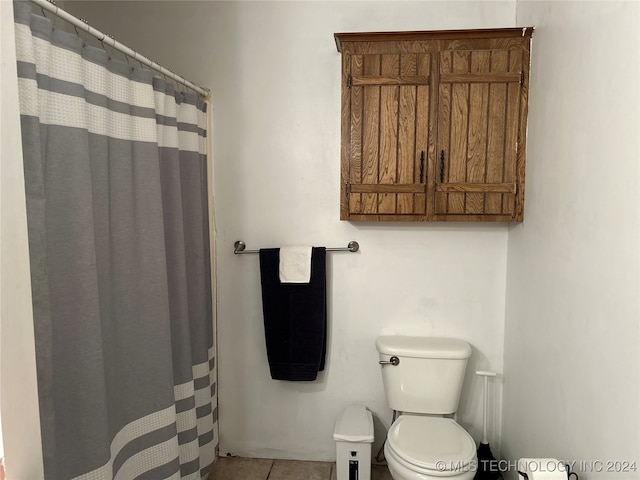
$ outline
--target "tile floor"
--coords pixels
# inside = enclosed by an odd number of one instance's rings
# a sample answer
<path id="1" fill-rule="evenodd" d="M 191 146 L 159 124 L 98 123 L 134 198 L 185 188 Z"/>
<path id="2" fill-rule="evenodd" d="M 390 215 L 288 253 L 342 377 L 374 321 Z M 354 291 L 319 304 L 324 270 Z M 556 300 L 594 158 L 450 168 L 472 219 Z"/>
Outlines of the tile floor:
<path id="1" fill-rule="evenodd" d="M 327 462 L 260 459 L 237 457 L 219 457 L 216 462 L 207 480 L 336 480 L 335 463 Z M 371 475 L 371 480 L 393 480 L 386 466 L 373 465 Z"/>

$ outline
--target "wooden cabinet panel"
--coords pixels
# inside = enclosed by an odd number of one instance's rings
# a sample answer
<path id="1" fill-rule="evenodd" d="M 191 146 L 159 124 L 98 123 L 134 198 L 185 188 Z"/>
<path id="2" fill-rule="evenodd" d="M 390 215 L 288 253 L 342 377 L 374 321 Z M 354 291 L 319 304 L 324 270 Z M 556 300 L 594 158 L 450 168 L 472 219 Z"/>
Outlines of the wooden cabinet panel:
<path id="1" fill-rule="evenodd" d="M 424 215 L 426 210 L 425 182 L 426 174 L 427 131 L 424 117 L 417 116 L 416 111 L 429 111 L 429 78 L 431 59 L 429 54 L 408 53 L 348 55 L 345 59 L 349 94 L 348 115 L 343 121 L 348 123 L 348 176 L 344 186 L 349 218 L 364 215 L 370 216 Z"/>
<path id="2" fill-rule="evenodd" d="M 479 50 L 445 50 L 440 53 L 439 117 L 438 146 L 441 157 L 440 181 L 436 186 L 436 215 L 498 215 L 511 217 L 515 215 L 515 198 L 518 181 L 515 167 L 517 155 L 522 76 L 522 49 L 483 49 Z"/>
<path id="3" fill-rule="evenodd" d="M 522 221 L 524 194 L 524 153 L 529 65 L 529 46 L 532 29 L 496 29 L 463 31 L 336 34 L 336 42 L 343 55 L 342 82 L 342 163 L 341 220 L 474 221 Z"/>

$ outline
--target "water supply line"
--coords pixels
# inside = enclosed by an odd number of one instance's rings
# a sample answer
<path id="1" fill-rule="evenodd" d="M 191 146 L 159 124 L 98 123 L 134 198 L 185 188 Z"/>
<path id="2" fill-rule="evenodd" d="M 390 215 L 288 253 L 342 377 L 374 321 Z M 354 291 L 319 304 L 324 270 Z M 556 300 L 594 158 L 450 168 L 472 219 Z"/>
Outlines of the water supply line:
<path id="1" fill-rule="evenodd" d="M 385 458 L 384 457 L 384 448 L 386 441 L 386 437 L 385 435 L 385 439 L 375 457 L 376 462 L 381 463 L 386 462 Z M 398 412 L 395 410 L 393 410 L 392 423 L 393 424 L 397 418 Z"/>

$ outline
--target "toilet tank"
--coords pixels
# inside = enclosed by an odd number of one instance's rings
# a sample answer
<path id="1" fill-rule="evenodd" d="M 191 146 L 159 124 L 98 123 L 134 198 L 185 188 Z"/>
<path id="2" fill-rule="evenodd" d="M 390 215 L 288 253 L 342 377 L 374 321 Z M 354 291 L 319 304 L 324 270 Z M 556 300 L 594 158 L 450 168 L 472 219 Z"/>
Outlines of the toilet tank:
<path id="1" fill-rule="evenodd" d="M 400 336 L 382 336 L 377 338 L 376 345 L 381 361 L 388 361 L 394 356 L 400 360 L 397 366 L 386 364 L 381 366 L 383 382 L 389 406 L 394 410 L 410 413 L 439 414 L 451 414 L 457 410 L 463 383 L 467 361 L 471 354 L 471 346 L 463 340 L 451 338 Z"/>

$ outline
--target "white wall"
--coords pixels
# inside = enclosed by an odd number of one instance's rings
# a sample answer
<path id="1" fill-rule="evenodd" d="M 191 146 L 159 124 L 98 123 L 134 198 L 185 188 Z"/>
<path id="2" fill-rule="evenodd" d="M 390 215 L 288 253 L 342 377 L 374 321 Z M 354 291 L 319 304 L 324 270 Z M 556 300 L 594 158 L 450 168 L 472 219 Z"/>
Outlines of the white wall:
<path id="1" fill-rule="evenodd" d="M 607 461 L 634 461 L 640 470 L 640 323 L 639 294 L 640 204 L 639 187 L 640 77 L 639 73 L 640 13 L 639 2 L 549 2 L 517 1 L 517 24 L 536 26 L 533 44 L 527 168 L 527 190 L 525 222 L 509 231 L 506 318 L 503 453 L 513 460 L 523 456 L 554 457 L 571 461 L 605 462 L 581 469 L 580 480 L 604 478 L 626 480 L 640 478 L 640 472 L 597 472 Z"/>
<path id="2" fill-rule="evenodd" d="M 326 2 L 68 2 L 68 9 L 188 78 L 213 89 L 214 148 L 217 240 L 220 452 L 256 456 L 331 460 L 334 456 L 333 425 L 340 410 L 351 402 L 363 402 L 379 417 L 376 451 L 392 416 L 384 397 L 374 343 L 376 335 L 397 332 L 457 336 L 471 341 L 474 351 L 460 412 L 462 423 L 478 438 L 481 427 L 481 383 L 470 374 L 474 368 L 502 370 L 507 228 L 502 225 L 427 225 L 355 223 L 339 222 L 340 106 L 340 56 L 334 45 L 334 31 L 417 30 L 514 26 L 515 2 Z M 233 256 L 233 241 L 243 239 L 250 249 L 291 244 L 345 246 L 351 240 L 359 240 L 362 252 L 329 255 L 329 304 L 330 340 L 327 369 L 315 383 L 292 383 L 270 380 L 266 359 L 257 256 Z M 496 447 L 499 414 L 492 426 Z"/>
<path id="3" fill-rule="evenodd" d="M 7 480 L 40 480 L 44 478 L 41 449 L 32 310 L 26 222 L 26 213 L 20 128 L 12 2 L 0 1 L 0 91 L 2 95 L 2 107 L 0 111 L 0 328 L 2 332 L 0 347 L 0 408 Z"/>
<path id="4" fill-rule="evenodd" d="M 459 3 L 327 3 L 291 3 L 227 4 L 223 17 L 237 17 L 225 33 L 227 49 L 217 52 L 220 69 L 228 68 L 224 87 L 213 84 L 225 99 L 218 104 L 217 127 L 223 120 L 225 133 L 216 133 L 215 144 L 218 243 L 221 452 L 284 458 L 333 459 L 332 426 L 340 410 L 349 403 L 360 402 L 369 406 L 386 426 L 391 420 L 384 396 L 374 343 L 376 335 L 395 332 L 449 335 L 468 339 L 476 348 L 473 363 L 501 370 L 506 232 L 503 226 L 382 225 L 339 222 L 340 75 L 341 60 L 333 41 L 333 32 L 477 27 L 512 24 L 513 10 L 509 4 Z M 240 238 L 251 248 L 295 244 L 345 246 L 349 240 L 357 240 L 363 250 L 358 254 L 334 254 L 330 255 L 329 300 L 330 341 L 327 370 L 316 383 L 302 384 L 272 381 L 269 376 L 264 343 L 257 257 L 233 257 L 231 245 Z M 479 410 L 472 400 L 480 397 L 478 387 L 464 397 L 461 421 L 478 434 Z M 376 450 L 385 432 L 379 428 Z"/>

